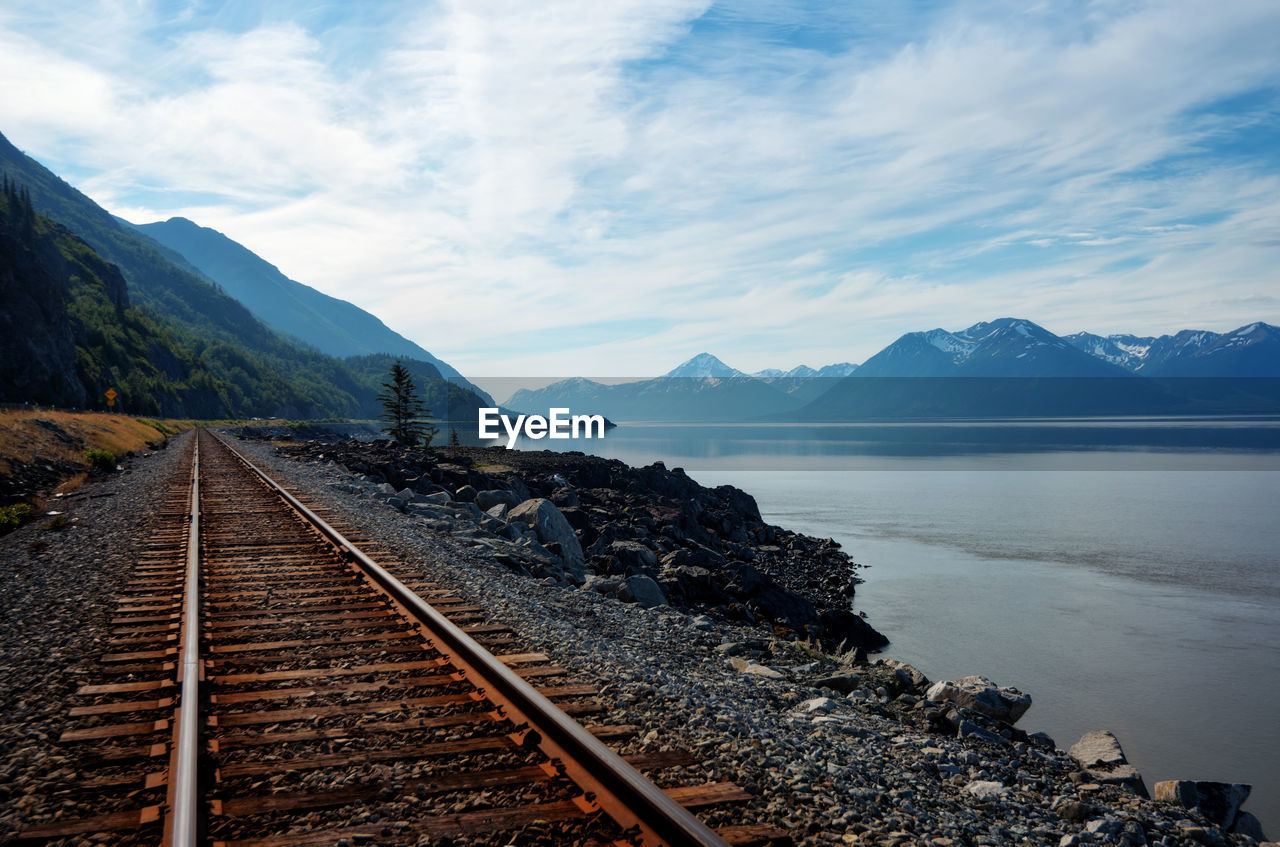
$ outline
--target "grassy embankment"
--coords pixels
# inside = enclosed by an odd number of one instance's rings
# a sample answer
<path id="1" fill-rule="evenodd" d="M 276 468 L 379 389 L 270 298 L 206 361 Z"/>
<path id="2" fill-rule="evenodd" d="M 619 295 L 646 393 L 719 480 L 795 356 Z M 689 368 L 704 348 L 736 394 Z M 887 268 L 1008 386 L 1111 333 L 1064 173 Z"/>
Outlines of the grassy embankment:
<path id="1" fill-rule="evenodd" d="M 0 502 L 0 535 L 10 531 L 43 506 L 43 497 L 51 493 L 69 493 L 82 484 L 92 471 L 113 469 L 120 458 L 134 452 L 157 449 L 165 445 L 168 437 L 193 427 L 197 422 L 186 420 L 161 420 L 110 414 L 51 411 L 7 410 L 0 413 L 0 479 L 9 482 L 5 487 L 8 502 Z M 19 495 L 27 502 L 13 502 Z"/>

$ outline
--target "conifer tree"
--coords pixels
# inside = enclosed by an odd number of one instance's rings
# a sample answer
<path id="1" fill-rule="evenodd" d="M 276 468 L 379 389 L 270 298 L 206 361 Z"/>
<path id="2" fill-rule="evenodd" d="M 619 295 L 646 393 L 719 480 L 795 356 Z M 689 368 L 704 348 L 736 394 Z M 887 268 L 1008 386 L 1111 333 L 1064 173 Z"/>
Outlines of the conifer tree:
<path id="1" fill-rule="evenodd" d="M 397 442 L 410 446 L 429 446 L 437 430 L 422 419 L 430 412 L 419 397 L 409 371 L 398 360 L 389 371 L 390 381 L 382 383 L 384 391 L 379 393 L 378 399 L 383 409 L 380 419 L 388 424 L 381 429 Z"/>

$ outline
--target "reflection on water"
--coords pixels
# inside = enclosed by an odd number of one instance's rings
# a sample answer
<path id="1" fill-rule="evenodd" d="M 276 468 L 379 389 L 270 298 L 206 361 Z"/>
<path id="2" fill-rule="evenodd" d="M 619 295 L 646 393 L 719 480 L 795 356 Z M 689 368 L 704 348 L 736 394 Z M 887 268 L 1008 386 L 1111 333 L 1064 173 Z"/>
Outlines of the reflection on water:
<path id="1" fill-rule="evenodd" d="M 1273 765 L 1280 735 L 1273 708 L 1280 692 L 1280 474 L 1251 472 L 1280 470 L 1280 424 L 1274 419 L 1213 419 L 1192 420 L 980 422 L 822 426 L 621 426 L 602 441 L 522 442 L 532 449 L 579 449 L 641 465 L 660 459 L 670 467 L 683 466 L 703 485 L 734 484 L 755 496 L 767 521 L 842 543 L 855 560 L 870 565 L 855 602 L 894 641 L 887 653 L 916 664 L 933 679 L 979 673 L 1030 692 L 1036 703 L 1022 724 L 1049 732 L 1065 747 L 1091 728 L 1113 729 L 1148 781 L 1181 778 L 1252 782 L 1255 791 L 1247 806 L 1273 835 L 1280 826 L 1280 774 Z"/>
<path id="2" fill-rule="evenodd" d="M 952 459 L 951 467 L 1010 469 L 1113 469 L 1119 461 L 1124 469 L 1280 469 L 1280 417 L 1220 418 L 1156 418 L 930 422 L 885 424 L 624 424 L 608 432 L 604 440 L 536 440 L 520 437 L 518 449 L 579 450 L 642 465 L 658 459 L 693 468 L 834 470 L 910 469 L 924 459 L 932 470 L 940 459 Z"/>

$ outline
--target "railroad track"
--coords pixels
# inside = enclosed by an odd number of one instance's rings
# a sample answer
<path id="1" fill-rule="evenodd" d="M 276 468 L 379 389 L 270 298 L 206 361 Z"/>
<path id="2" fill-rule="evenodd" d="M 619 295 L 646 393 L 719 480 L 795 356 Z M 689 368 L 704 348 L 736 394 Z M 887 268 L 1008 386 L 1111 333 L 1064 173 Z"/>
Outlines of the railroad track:
<path id="1" fill-rule="evenodd" d="M 367 541 L 348 529 L 345 535 L 281 488 L 214 434 L 199 431 L 173 485 L 156 501 L 155 530 L 138 557 L 135 577 L 118 600 L 109 651 L 101 657 L 101 678 L 80 688 L 60 743 L 75 749 L 73 774 L 48 800 L 57 809 L 20 833 L 19 840 L 37 842 L 305 847 L 309 845 L 460 843 L 697 845 L 761 843 L 781 834 L 764 826 L 710 830 L 688 809 L 746 800 L 747 794 L 729 782 L 661 789 L 643 775 L 697 763 L 683 750 L 618 757 L 605 743 L 633 737 L 639 728 L 597 723 L 592 718 L 606 711 L 592 685 L 575 684 L 543 654 L 521 652 L 515 633 L 421 576 L 400 581 L 356 546 Z"/>

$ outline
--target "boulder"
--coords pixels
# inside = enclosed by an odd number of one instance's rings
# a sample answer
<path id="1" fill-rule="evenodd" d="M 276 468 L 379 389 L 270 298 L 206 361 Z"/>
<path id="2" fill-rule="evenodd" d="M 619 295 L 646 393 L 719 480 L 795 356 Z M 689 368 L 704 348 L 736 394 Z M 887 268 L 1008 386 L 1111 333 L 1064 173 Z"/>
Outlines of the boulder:
<path id="1" fill-rule="evenodd" d="M 1221 827 L 1230 827 L 1236 822 L 1238 810 L 1251 793 L 1252 785 L 1204 781 L 1171 780 L 1158 782 L 1154 787 L 1155 800 L 1174 803 L 1185 808 L 1196 810 Z"/>
<path id="2" fill-rule="evenodd" d="M 523 523 L 533 528 L 542 544 L 555 543 L 560 545 L 561 557 L 567 570 L 581 580 L 585 575 L 585 559 L 579 542 L 572 528 L 556 506 L 551 501 L 544 498 L 536 498 L 525 501 L 511 510 L 507 516 L 510 521 Z"/>
<path id="3" fill-rule="evenodd" d="M 989 744 L 1005 744 L 1007 739 L 968 720 L 960 720 L 957 727 L 957 738 L 974 738 Z"/>
<path id="4" fill-rule="evenodd" d="M 1031 697 L 1014 688 L 997 686 L 983 676 L 970 676 L 954 681 L 940 681 L 929 687 L 925 695 L 927 699 L 936 702 L 951 701 L 1010 725 L 1014 724 L 1031 706 Z"/>
<path id="5" fill-rule="evenodd" d="M 456 490 L 455 495 L 455 499 L 462 502 L 471 502 L 475 500 L 478 492 L 472 485 L 463 485 Z"/>
<path id="6" fill-rule="evenodd" d="M 605 595 L 616 595 L 623 585 L 623 578 L 616 576 L 604 576 L 593 574 L 587 574 L 582 586 L 582 590 L 590 590 Z"/>
<path id="7" fill-rule="evenodd" d="M 1267 840 L 1259 820 L 1249 812 L 1240 811 L 1230 831 L 1235 834 L 1247 836 L 1261 843 Z"/>
<path id="8" fill-rule="evenodd" d="M 510 509 L 510 505 L 499 503 L 488 508 L 485 513 L 494 518 L 506 521 Z"/>
<path id="9" fill-rule="evenodd" d="M 893 669 L 902 685 L 902 690 L 915 694 L 925 691 L 931 685 L 929 680 L 921 671 L 909 664 L 895 659 L 882 659 L 877 663 Z"/>
<path id="10" fill-rule="evenodd" d="M 419 502 L 432 503 L 432 504 L 443 505 L 451 504 L 453 500 L 452 496 L 446 491 L 441 491 L 426 495 L 420 495 Z"/>
<path id="11" fill-rule="evenodd" d="M 618 558 L 624 567 L 632 567 L 643 570 L 651 570 L 657 567 L 657 558 L 653 551 L 643 544 L 635 541 L 614 541 L 609 545 L 608 553 Z"/>
<path id="12" fill-rule="evenodd" d="M 499 489 L 490 489 L 477 492 L 473 500 L 483 510 L 490 510 L 497 506 L 502 505 L 513 507 L 521 503 L 521 498 L 512 492 Z"/>
<path id="13" fill-rule="evenodd" d="M 1115 785 L 1126 789 L 1142 797 L 1147 797 L 1148 793 L 1143 779 L 1140 773 L 1133 765 L 1127 763 L 1113 766 L 1107 769 L 1097 768 L 1086 769 L 1085 773 L 1090 781 L 1102 785 Z"/>
<path id="14" fill-rule="evenodd" d="M 657 582 L 648 576 L 639 575 L 627 577 L 624 581 L 622 587 L 618 592 L 618 598 L 628 602 L 633 601 L 645 608 L 667 604 L 667 599 Z"/>
<path id="15" fill-rule="evenodd" d="M 1111 732 L 1103 730 L 1096 730 L 1087 733 L 1068 750 L 1068 755 L 1080 764 L 1089 780 L 1101 785 L 1118 785 L 1144 797 L 1148 795 L 1142 776 L 1128 761 L 1118 741 Z"/>
<path id="16" fill-rule="evenodd" d="M 1104 730 L 1095 730 L 1087 733 L 1068 750 L 1068 755 L 1084 768 L 1092 768 L 1127 764 L 1127 759 L 1117 739 L 1111 732 Z"/>

